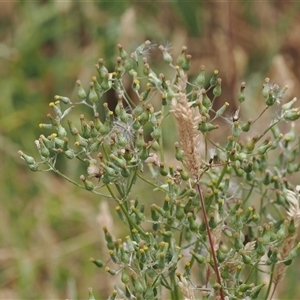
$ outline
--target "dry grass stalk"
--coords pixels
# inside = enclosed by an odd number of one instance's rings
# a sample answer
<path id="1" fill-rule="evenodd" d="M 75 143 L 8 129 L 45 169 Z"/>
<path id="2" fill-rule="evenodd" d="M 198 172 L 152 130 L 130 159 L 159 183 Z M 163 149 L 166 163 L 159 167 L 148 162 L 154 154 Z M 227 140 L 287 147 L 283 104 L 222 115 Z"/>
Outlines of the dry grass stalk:
<path id="1" fill-rule="evenodd" d="M 196 300 L 193 289 L 191 287 L 190 283 L 182 276 L 180 276 L 178 283 L 178 285 L 180 289 L 184 300 Z"/>
<path id="2" fill-rule="evenodd" d="M 212 230 L 212 238 L 214 246 L 214 250 L 217 251 L 219 249 L 222 233 L 222 228 L 220 224 L 219 226 L 218 226 Z M 221 220 L 219 214 L 216 209 L 215 213 L 214 211 L 214 216 L 217 223 L 219 223 Z"/>
<path id="3" fill-rule="evenodd" d="M 286 197 L 290 205 L 290 207 L 288 211 L 287 212 L 287 221 L 291 222 L 293 219 L 295 226 L 296 229 L 294 233 L 288 235 L 284 241 L 283 244 L 280 254 L 280 256 L 283 260 L 289 254 L 294 247 L 300 223 L 300 211 L 299 202 L 298 198 L 295 193 L 291 191 L 287 191 L 287 197 Z M 284 278 L 286 271 L 287 267 L 284 263 L 280 263 L 276 265 L 274 272 L 273 281 L 275 285 L 275 289 L 277 284 Z M 297 186 L 296 189 L 299 193 L 300 186 Z"/>
<path id="4" fill-rule="evenodd" d="M 191 103 L 188 102 L 188 99 L 185 93 L 185 90 L 187 82 L 187 78 L 185 74 L 181 72 L 177 87 L 178 89 L 178 93 L 172 101 L 172 107 L 171 111 L 175 117 L 178 129 L 181 147 L 184 152 L 184 157 L 183 162 L 193 180 L 197 180 L 198 179 L 201 163 L 201 155 L 200 157 L 201 150 L 202 136 L 198 129 L 198 125 L 201 118 L 199 114 L 195 108 L 191 107 Z"/>

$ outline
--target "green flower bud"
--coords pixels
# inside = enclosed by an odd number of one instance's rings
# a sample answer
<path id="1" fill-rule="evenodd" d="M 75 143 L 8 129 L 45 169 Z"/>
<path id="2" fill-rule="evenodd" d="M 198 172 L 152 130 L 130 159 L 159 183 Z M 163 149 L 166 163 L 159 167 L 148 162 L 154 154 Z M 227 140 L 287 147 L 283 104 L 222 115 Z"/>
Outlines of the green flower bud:
<path id="1" fill-rule="evenodd" d="M 110 74 L 108 73 L 106 73 L 104 77 L 102 83 L 101 81 L 101 86 L 100 84 L 102 91 L 103 89 L 103 93 L 104 93 L 111 89 L 112 85 L 112 79 L 110 78 Z"/>
<path id="2" fill-rule="evenodd" d="M 59 103 L 61 102 L 57 101 L 54 103 L 55 102 L 51 102 L 50 101 L 49 106 L 53 108 L 56 115 L 56 119 L 59 119 L 57 120 L 61 119 L 62 115 L 63 115 L 61 110 L 60 107 Z"/>
<path id="3" fill-rule="evenodd" d="M 81 84 L 80 80 L 78 80 L 76 81 L 77 87 L 77 94 L 80 100 L 85 100 L 86 98 L 86 93 Z"/>
<path id="4" fill-rule="evenodd" d="M 33 157 L 27 155 L 20 150 L 19 149 L 18 153 L 23 160 L 25 160 L 25 162 L 29 165 L 34 165 L 36 163 Z"/>
<path id="5" fill-rule="evenodd" d="M 163 205 L 163 210 L 166 211 L 166 212 L 170 210 L 170 198 L 169 197 L 165 197 Z"/>
<path id="6" fill-rule="evenodd" d="M 270 89 L 270 87 L 269 83 L 270 79 L 268 78 L 265 79 L 265 84 L 263 86 L 262 94 L 265 99 L 268 98 Z"/>
<path id="7" fill-rule="evenodd" d="M 109 250 L 109 254 L 111 258 L 114 263 L 119 263 L 119 260 L 114 251 L 115 250 Z"/>
<path id="8" fill-rule="evenodd" d="M 130 171 L 126 165 L 123 165 L 121 168 L 121 176 L 125 178 L 128 178 L 130 175 Z"/>
<path id="9" fill-rule="evenodd" d="M 75 145 L 78 146 L 80 146 L 84 148 L 87 148 L 88 147 L 88 143 L 86 139 L 81 136 L 78 131 L 75 133 L 76 139 Z"/>
<path id="10" fill-rule="evenodd" d="M 137 275 L 133 274 L 134 275 L 131 275 L 132 280 L 135 292 L 138 293 L 142 294 L 144 290 L 144 288 L 142 284 Z"/>
<path id="11" fill-rule="evenodd" d="M 158 212 L 156 213 L 158 213 L 163 217 L 165 217 L 166 213 L 165 213 L 164 209 L 159 206 L 155 205 L 157 204 L 152 204 L 151 206 L 151 210 L 154 209 Z"/>
<path id="12" fill-rule="evenodd" d="M 183 64 L 181 66 L 182 70 L 187 71 L 190 69 L 191 64 L 191 60 L 192 56 L 188 54 L 186 55 L 185 55 Z"/>
<path id="13" fill-rule="evenodd" d="M 104 65 L 104 61 L 101 57 L 98 61 L 98 65 L 97 63 L 96 68 L 99 74 L 101 79 L 103 80 L 108 72 L 107 68 Z"/>
<path id="14" fill-rule="evenodd" d="M 274 105 L 277 99 L 274 94 L 272 90 L 270 90 L 269 93 L 268 97 L 265 99 L 265 102 L 267 106 L 271 106 Z"/>
<path id="15" fill-rule="evenodd" d="M 286 265 L 290 265 L 293 259 L 296 258 L 296 257 L 298 253 L 298 251 L 300 247 L 300 243 L 298 243 L 291 251 L 286 258 L 283 259 L 285 260 L 284 263 Z"/>
<path id="16" fill-rule="evenodd" d="M 105 226 L 104 225 L 103 229 L 105 237 L 105 239 L 107 243 L 107 247 L 109 250 L 113 250 L 115 249 L 115 245 L 113 241 L 112 237 Z"/>
<path id="17" fill-rule="evenodd" d="M 240 250 L 239 252 L 242 257 L 244 264 L 250 264 L 252 260 L 250 256 L 246 254 L 245 253 L 245 252 Z"/>
<path id="18" fill-rule="evenodd" d="M 226 279 L 225 280 L 229 278 L 230 274 L 229 272 L 229 268 L 226 264 L 222 270 L 221 269 L 221 274 L 220 274 L 222 279 Z"/>
<path id="19" fill-rule="evenodd" d="M 218 70 L 214 70 L 213 74 L 210 80 L 210 86 L 214 86 L 217 85 L 218 81 L 218 76 L 219 72 Z"/>
<path id="20" fill-rule="evenodd" d="M 243 293 L 250 289 L 252 286 L 249 284 L 241 284 L 238 289 L 238 291 Z"/>
<path id="21" fill-rule="evenodd" d="M 192 212 L 188 212 L 187 215 L 188 220 L 189 224 L 189 229 L 193 232 L 198 232 L 198 225 L 195 220 L 194 217 L 193 213 Z"/>
<path id="22" fill-rule="evenodd" d="M 201 255 L 196 253 L 192 250 L 189 251 L 191 252 L 189 252 L 197 262 L 198 264 L 202 264 L 206 262 L 206 261 L 205 257 Z"/>
<path id="23" fill-rule="evenodd" d="M 219 78 L 217 79 L 217 83 L 213 90 L 213 93 L 214 97 L 219 97 L 221 95 L 222 91 L 221 84 L 222 80 L 223 79 Z"/>
<path id="24" fill-rule="evenodd" d="M 216 117 L 219 117 L 223 115 L 227 108 L 228 108 L 229 104 L 228 102 L 225 102 L 223 106 L 216 112 Z"/>
<path id="25" fill-rule="evenodd" d="M 180 174 L 181 179 L 185 181 L 189 180 L 190 178 L 189 173 L 185 171 L 180 168 L 178 170 Z"/>
<path id="26" fill-rule="evenodd" d="M 250 119 L 246 122 L 248 123 L 243 124 L 241 127 L 242 131 L 244 132 L 248 132 L 250 130 L 251 126 L 251 125 L 253 121 L 254 120 Z"/>
<path id="27" fill-rule="evenodd" d="M 234 240 L 234 249 L 239 250 L 243 248 L 243 244 L 241 240 L 240 235 L 238 232 L 236 232 L 233 234 Z"/>
<path id="28" fill-rule="evenodd" d="M 239 103 L 241 103 L 245 101 L 245 96 L 244 92 L 245 86 L 245 82 L 242 82 L 241 85 L 240 90 L 238 94 L 238 99 Z"/>
<path id="29" fill-rule="evenodd" d="M 96 300 L 92 292 L 92 288 L 89 288 L 89 300 Z"/>
<path id="30" fill-rule="evenodd" d="M 65 104 L 72 104 L 71 100 L 67 97 L 59 96 L 60 95 L 55 95 L 54 98 L 56 101 L 61 101 Z"/>
<path id="31" fill-rule="evenodd" d="M 144 143 L 141 151 L 139 154 L 139 158 L 144 161 L 145 160 L 149 157 L 149 152 L 147 143 Z"/>
<path id="32" fill-rule="evenodd" d="M 128 54 L 127 53 L 123 48 L 121 44 L 118 44 L 117 47 L 118 47 L 120 56 L 122 60 L 126 60 L 128 58 Z"/>
<path id="33" fill-rule="evenodd" d="M 194 84 L 200 87 L 204 87 L 205 85 L 205 67 L 203 64 L 200 68 L 200 71 L 195 81 L 194 80 Z"/>
<path id="34" fill-rule="evenodd" d="M 88 97 L 90 102 L 93 104 L 98 104 L 100 99 L 99 98 L 97 94 L 94 86 L 94 82 L 92 82 L 94 81 L 90 82 L 90 88 Z"/>
<path id="35" fill-rule="evenodd" d="M 255 145 L 258 139 L 258 136 L 254 136 L 251 140 L 248 140 L 245 146 L 246 150 L 247 148 L 248 153 L 253 151 L 255 147 Z"/>
<path id="36" fill-rule="evenodd" d="M 299 108 L 295 108 L 288 110 L 284 112 L 283 119 L 286 121 L 293 121 L 297 120 L 300 116 L 300 113 Z"/>
<path id="37" fill-rule="evenodd" d="M 108 267 L 106 267 L 105 270 L 107 272 L 111 275 L 114 275 L 112 276 L 116 275 L 117 272 L 114 270 Z"/>
<path id="38" fill-rule="evenodd" d="M 216 228 L 218 225 L 215 218 L 215 213 L 211 212 L 210 214 L 209 223 L 209 227 L 212 229 Z"/>
<path id="39" fill-rule="evenodd" d="M 159 170 L 161 175 L 163 176 L 167 176 L 169 174 L 167 168 L 166 170 L 165 165 L 162 161 L 160 164 L 160 170 Z"/>
<path id="40" fill-rule="evenodd" d="M 185 217 L 185 214 L 182 206 L 181 205 L 181 201 L 177 200 L 175 203 L 176 207 L 175 217 L 180 221 Z"/>
<path id="41" fill-rule="evenodd" d="M 282 111 L 284 112 L 291 109 L 293 105 L 297 100 L 297 99 L 295 96 L 292 100 L 287 103 L 283 105 L 282 106 Z"/>
<path id="42" fill-rule="evenodd" d="M 188 47 L 184 46 L 183 45 L 181 53 L 178 57 L 176 61 L 177 65 L 181 67 L 184 63 L 186 58 L 186 52 L 187 48 Z"/>
<path id="43" fill-rule="evenodd" d="M 112 294 L 113 295 L 109 296 L 108 300 L 115 300 L 118 293 L 118 291 L 117 290 L 113 290 Z"/>
<path id="44" fill-rule="evenodd" d="M 221 251 L 220 247 L 216 252 L 218 262 L 220 263 L 224 262 L 227 256 L 227 254 L 222 251 Z"/>
<path id="45" fill-rule="evenodd" d="M 163 59 L 165 63 L 170 64 L 172 63 L 172 57 L 165 48 L 165 46 L 164 48 L 161 44 L 159 47 L 159 49 L 162 53 Z"/>
<path id="46" fill-rule="evenodd" d="M 90 181 L 86 180 L 85 176 L 83 175 L 81 175 L 80 178 L 82 180 L 85 187 L 88 191 L 90 191 L 94 190 L 94 184 Z"/>
<path id="47" fill-rule="evenodd" d="M 103 261 L 99 259 L 96 260 L 93 258 L 88 259 L 90 260 L 90 262 L 94 263 L 97 267 L 101 268 L 105 265 L 105 261 L 104 263 Z"/>
<path id="48" fill-rule="evenodd" d="M 152 87 L 154 87 L 159 90 L 161 89 L 162 82 L 160 80 L 156 75 L 154 72 L 150 72 L 148 76 L 148 79 Z"/>
<path id="49" fill-rule="evenodd" d="M 259 294 L 264 286 L 266 285 L 266 282 L 263 282 L 257 286 L 253 288 L 252 289 L 250 295 L 250 299 L 257 299 Z"/>
<path id="50" fill-rule="evenodd" d="M 65 156 L 69 159 L 71 159 L 75 158 L 76 155 L 75 154 L 73 150 L 69 149 L 70 150 L 65 150 L 64 152 Z"/>

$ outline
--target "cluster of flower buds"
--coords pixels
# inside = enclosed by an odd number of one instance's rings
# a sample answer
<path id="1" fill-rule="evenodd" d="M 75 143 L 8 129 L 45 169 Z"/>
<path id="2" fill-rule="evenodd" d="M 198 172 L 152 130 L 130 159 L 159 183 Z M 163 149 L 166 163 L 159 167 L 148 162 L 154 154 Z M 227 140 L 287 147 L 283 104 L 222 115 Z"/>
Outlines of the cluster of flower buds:
<path id="1" fill-rule="evenodd" d="M 113 276 L 120 275 L 124 288 L 116 286 L 109 299 L 154 299 L 159 298 L 162 286 L 171 291 L 171 299 L 179 299 L 185 286 L 207 286 L 203 289 L 194 288 L 207 298 L 216 296 L 231 299 L 257 299 L 266 282 L 251 283 L 253 270 L 261 263 L 274 269 L 291 264 L 300 246 L 294 244 L 300 218 L 298 196 L 290 193 L 295 190 L 292 175 L 300 170 L 300 140 L 297 136 L 295 122 L 300 116 L 300 107 L 293 107 L 297 99 L 282 104 L 287 85 L 282 88 L 266 79 L 262 89 L 262 112 L 252 118 L 243 120 L 243 111 L 247 105 L 246 84 L 242 82 L 236 96 L 238 109 L 231 118 L 226 117 L 230 104 L 223 101 L 215 110 L 215 102 L 222 94 L 222 80 L 217 69 L 209 73 L 203 65 L 191 82 L 186 73 L 190 68 L 192 58 L 184 45 L 176 61 L 169 52 L 168 47 L 159 46 L 163 60 L 174 73 L 168 78 L 162 73 L 155 72 L 150 65 L 147 56 L 155 47 L 147 40 L 129 55 L 119 43 L 115 68 L 110 72 L 101 57 L 96 65 L 98 76 L 93 76 L 87 89 L 77 80 L 77 102 L 57 94 L 49 105 L 52 111 L 47 116 L 48 122 L 39 127 L 51 132 L 42 135 L 35 141 L 40 157 L 39 161 L 19 150 L 19 154 L 33 171 L 53 171 L 75 184 L 91 192 L 112 198 L 117 202 L 116 213 L 129 230 L 126 240 L 113 238 L 105 226 L 103 230 L 110 261 L 90 259 L 96 266 L 105 268 L 106 272 Z M 87 171 L 80 178 L 80 184 L 56 169 L 57 156 L 63 156 L 72 161 L 76 159 L 84 163 Z M 150 203 L 143 194 L 143 203 L 136 196 L 133 201 L 131 195 L 138 179 L 150 184 L 161 198 Z M 173 113 L 177 125 L 179 141 L 174 144 L 174 159 L 170 165 L 165 155 L 164 138 L 173 136 L 173 131 L 168 119 Z M 78 103 L 91 109 L 91 116 L 80 115 L 76 122 L 65 118 Z M 257 131 L 257 125 L 270 107 L 277 108 L 276 117 Z M 221 130 L 225 119 L 230 125 L 230 134 L 215 142 L 214 133 Z M 105 95 L 110 90 L 114 91 L 116 102 L 112 103 Z M 290 122 L 290 129 L 282 131 L 281 122 Z M 194 279 L 193 268 L 198 268 L 200 276 Z M 274 276 L 274 284 L 280 279 L 279 270 Z M 99 188 L 107 189 L 108 195 L 100 193 Z M 214 271 L 217 275 L 217 282 L 212 275 Z M 208 148 L 214 148 L 210 157 Z M 183 269 L 183 275 L 178 272 L 179 268 Z M 93 299 L 92 290 L 89 299 Z"/>

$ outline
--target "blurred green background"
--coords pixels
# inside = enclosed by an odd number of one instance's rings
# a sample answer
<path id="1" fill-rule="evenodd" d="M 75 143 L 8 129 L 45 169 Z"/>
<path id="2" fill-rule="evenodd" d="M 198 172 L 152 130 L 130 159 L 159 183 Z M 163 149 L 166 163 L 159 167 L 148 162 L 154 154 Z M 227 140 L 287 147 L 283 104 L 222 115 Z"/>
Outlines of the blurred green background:
<path id="1" fill-rule="evenodd" d="M 95 198 L 87 192 L 76 189 L 70 184 L 52 174 L 31 172 L 16 152 L 20 149 L 37 157 L 34 142 L 42 132 L 37 125 L 46 121 L 46 115 L 50 110 L 48 104 L 56 94 L 76 98 L 75 80 L 80 79 L 86 87 L 92 75 L 96 74 L 94 67 L 99 57 L 105 58 L 108 67 L 113 67 L 119 42 L 130 51 L 147 39 L 159 44 L 171 44 L 173 54 L 179 54 L 182 45 L 187 46 L 193 62 L 190 74 L 196 74 L 203 63 L 209 72 L 217 68 L 223 80 L 223 100 L 231 103 L 232 111 L 237 107 L 236 96 L 240 82 L 246 81 L 248 93 L 252 98 L 248 110 L 254 110 L 263 105 L 257 100 L 263 79 L 267 76 L 280 85 L 290 84 L 289 95 L 299 96 L 300 60 L 300 1 L 223 1 L 219 2 L 207 1 L 45 1 L 0 1 L 0 192 L 0 299 L 86 299 L 88 287 L 93 287 L 96 298 L 103 299 L 113 290 L 109 276 L 89 262 L 90 257 L 107 257 L 101 226 L 107 225 L 116 236 L 121 230 L 115 222 L 114 204 L 105 199 Z M 287 279 L 281 286 L 279 299 L 299 299 L 300 289 L 297 283 L 300 271 L 294 268 L 288 271 Z M 78 176 L 84 171 L 78 166 L 67 164 L 62 160 L 59 167 Z M 154 53 L 152 59 L 157 70 L 164 70 L 158 53 Z"/>

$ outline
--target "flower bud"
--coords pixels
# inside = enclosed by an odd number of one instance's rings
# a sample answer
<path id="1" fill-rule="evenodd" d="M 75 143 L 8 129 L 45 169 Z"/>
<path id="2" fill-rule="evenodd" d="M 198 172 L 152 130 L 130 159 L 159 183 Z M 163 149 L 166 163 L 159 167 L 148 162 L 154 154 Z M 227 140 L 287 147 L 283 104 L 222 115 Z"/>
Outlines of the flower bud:
<path id="1" fill-rule="evenodd" d="M 108 72 L 107 68 L 104 65 L 104 61 L 101 57 L 98 61 L 98 65 L 97 63 L 96 68 L 99 74 L 101 79 L 103 80 Z"/>
<path id="2" fill-rule="evenodd" d="M 219 97 L 221 95 L 222 91 L 221 84 L 222 80 L 223 79 L 219 78 L 217 79 L 217 83 L 213 90 L 213 93 L 214 97 Z"/>
<path id="3" fill-rule="evenodd" d="M 86 98 L 86 93 L 81 84 L 80 80 L 78 80 L 76 81 L 77 87 L 77 94 L 80 100 L 85 100 Z"/>
<path id="4" fill-rule="evenodd" d="M 71 100 L 67 97 L 59 96 L 60 95 L 55 95 L 54 98 L 57 102 L 58 100 L 63 102 L 65 104 L 72 104 Z"/>
<path id="5" fill-rule="evenodd" d="M 181 53 L 178 57 L 176 61 L 177 65 L 180 67 L 184 64 L 185 60 L 187 47 L 185 46 L 183 46 L 182 49 Z"/>
<path id="6" fill-rule="evenodd" d="M 105 237 L 105 239 L 107 243 L 107 247 L 109 250 L 113 250 L 115 249 L 115 245 L 113 241 L 112 237 L 105 226 L 104 225 L 103 229 Z"/>
<path id="7" fill-rule="evenodd" d="M 190 69 L 191 64 L 191 60 L 192 56 L 190 54 L 186 54 L 188 55 L 185 55 L 183 63 L 181 66 L 182 70 L 187 71 Z"/>
<path id="8" fill-rule="evenodd" d="M 250 129 L 251 125 L 253 121 L 254 120 L 250 119 L 246 122 L 248 123 L 243 124 L 241 127 L 242 131 L 244 132 L 248 132 Z"/>
<path id="9" fill-rule="evenodd" d="M 265 79 L 265 84 L 263 86 L 262 94 L 265 99 L 268 98 L 270 89 L 270 87 L 269 83 L 270 79 L 268 78 Z"/>
<path id="10" fill-rule="evenodd" d="M 176 206 L 176 210 L 175 215 L 176 219 L 178 219 L 180 221 L 184 218 L 185 214 L 182 206 L 181 205 L 181 201 L 177 200 L 175 204 Z"/>
<path id="11" fill-rule="evenodd" d="M 203 65 L 200 67 L 200 71 L 195 81 L 194 80 L 194 84 L 198 86 L 203 88 L 205 85 L 205 66 Z"/>
<path id="12" fill-rule="evenodd" d="M 299 108 L 295 108 L 288 110 L 284 112 L 283 119 L 286 121 L 293 121 L 297 120 L 300 116 L 300 113 Z"/>
<path id="13" fill-rule="evenodd" d="M 90 102 L 93 104 L 98 104 L 100 99 L 99 98 L 95 90 L 94 84 L 93 80 L 91 83 L 90 81 L 90 88 L 88 97 Z"/>
<path id="14" fill-rule="evenodd" d="M 19 149 L 18 153 L 23 160 L 25 160 L 25 162 L 29 165 L 34 165 L 36 163 L 33 157 L 27 155 L 20 150 Z"/>
<path id="15" fill-rule="evenodd" d="M 103 93 L 104 93 L 111 89 L 112 85 L 112 78 L 111 80 L 110 75 L 111 74 L 107 73 L 104 76 L 103 81 L 102 81 L 100 86 L 101 86 L 102 91 L 103 89 Z"/>
<path id="16" fill-rule="evenodd" d="M 263 282 L 257 286 L 253 288 L 252 289 L 250 295 L 250 299 L 257 299 L 259 294 L 264 286 L 266 285 L 266 282 Z"/>
<path id="17" fill-rule="evenodd" d="M 98 267 L 100 268 L 104 266 L 105 265 L 105 261 L 104 263 L 103 261 L 99 259 L 95 260 L 94 258 L 90 258 L 89 261 L 93 263 Z"/>
<path id="18" fill-rule="evenodd" d="M 189 251 L 191 252 L 189 252 L 197 262 L 198 264 L 202 264 L 206 262 L 206 261 L 205 257 L 201 255 L 196 253 L 192 250 Z"/>
<path id="19" fill-rule="evenodd" d="M 219 117 L 223 115 L 227 108 L 228 108 L 229 104 L 228 102 L 225 102 L 223 106 L 216 112 L 216 117 Z"/>
<path id="20" fill-rule="evenodd" d="M 107 268 L 106 266 L 105 271 L 112 275 L 116 275 L 117 272 L 114 270 L 108 267 Z"/>
<path id="21" fill-rule="evenodd" d="M 239 103 L 241 103 L 245 101 L 245 96 L 244 92 L 245 86 L 245 82 L 242 82 L 241 85 L 240 90 L 238 94 L 238 99 Z"/>
<path id="22" fill-rule="evenodd" d="M 214 70 L 213 74 L 210 80 L 210 86 L 214 86 L 217 85 L 218 81 L 218 76 L 219 72 L 218 70 Z"/>
<path id="23" fill-rule="evenodd" d="M 159 49 L 162 53 L 163 59 L 165 63 L 170 64 L 172 63 L 172 57 L 165 48 L 165 46 L 164 48 L 161 44 L 159 47 Z"/>
<path id="24" fill-rule="evenodd" d="M 192 212 L 188 212 L 187 215 L 188 220 L 189 224 L 189 229 L 193 232 L 197 232 L 198 230 L 198 225 L 195 220 L 194 217 L 193 213 Z"/>
<path id="25" fill-rule="evenodd" d="M 56 116 L 56 120 L 57 119 L 59 120 L 62 116 L 62 112 L 60 108 L 59 101 L 54 102 L 56 103 L 52 102 L 51 103 L 50 101 L 49 106 L 53 108 Z"/>
<path id="26" fill-rule="evenodd" d="M 85 176 L 83 175 L 81 175 L 80 178 L 82 180 L 85 187 L 88 191 L 90 191 L 94 190 L 94 184 L 90 181 L 86 180 Z"/>

